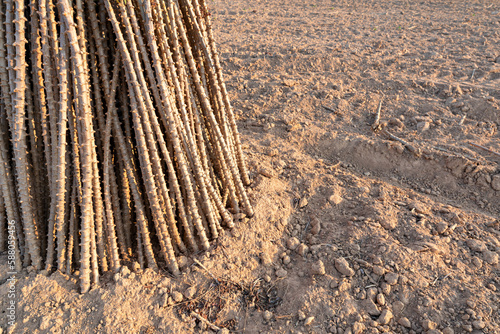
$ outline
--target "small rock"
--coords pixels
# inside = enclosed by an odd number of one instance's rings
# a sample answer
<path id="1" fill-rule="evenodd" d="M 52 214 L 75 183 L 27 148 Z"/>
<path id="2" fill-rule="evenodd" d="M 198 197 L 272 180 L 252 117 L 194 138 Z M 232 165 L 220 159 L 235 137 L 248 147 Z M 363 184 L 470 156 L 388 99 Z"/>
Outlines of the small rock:
<path id="1" fill-rule="evenodd" d="M 383 276 L 385 273 L 385 269 L 382 267 L 378 265 L 374 265 L 376 266 L 373 266 L 373 273 L 379 276 Z"/>
<path id="2" fill-rule="evenodd" d="M 482 264 L 482 260 L 477 257 L 473 257 L 472 260 L 473 265 L 477 268 L 481 268 L 483 263 Z"/>
<path id="3" fill-rule="evenodd" d="M 424 307 L 428 307 L 432 304 L 433 300 L 429 297 L 427 296 L 423 299 L 422 304 Z"/>
<path id="4" fill-rule="evenodd" d="M 292 237 L 287 240 L 287 248 L 291 250 L 295 250 L 300 243 L 300 242 L 297 237 Z"/>
<path id="5" fill-rule="evenodd" d="M 40 330 L 44 331 L 48 329 L 50 325 L 50 321 L 48 317 L 44 317 L 41 322 L 40 325 Z"/>
<path id="6" fill-rule="evenodd" d="M 439 330 L 435 329 L 431 330 L 430 330 L 425 333 L 427 334 L 441 334 L 443 333 Z"/>
<path id="7" fill-rule="evenodd" d="M 140 264 L 138 262 L 134 262 L 132 265 L 132 270 L 135 272 L 137 272 L 141 270 Z"/>
<path id="8" fill-rule="evenodd" d="M 444 233 L 448 228 L 448 224 L 445 222 L 441 222 L 436 225 L 436 231 L 440 234 Z"/>
<path id="9" fill-rule="evenodd" d="M 323 261 L 319 260 L 315 262 L 314 262 L 311 267 L 311 274 L 314 275 L 325 275 L 326 271 L 325 272 L 325 267 Z"/>
<path id="10" fill-rule="evenodd" d="M 339 258 L 335 260 L 335 267 L 342 275 L 349 276 L 353 276 L 355 273 L 355 271 L 351 268 L 349 264 L 345 258 Z"/>
<path id="11" fill-rule="evenodd" d="M 279 151 L 275 148 L 271 149 L 268 149 L 266 152 L 266 154 L 272 157 L 279 155 Z"/>
<path id="12" fill-rule="evenodd" d="M 219 334 L 230 334 L 230 330 L 226 328 L 222 328 L 216 333 Z"/>
<path id="13" fill-rule="evenodd" d="M 443 329 L 442 333 L 445 334 L 454 334 L 454 330 L 450 327 L 446 327 L 448 328 Z"/>
<path id="14" fill-rule="evenodd" d="M 391 118 L 388 123 L 389 125 L 394 127 L 396 128 L 403 129 L 405 126 L 403 122 L 398 118 Z"/>
<path id="15" fill-rule="evenodd" d="M 356 322 L 352 327 L 352 334 L 360 334 L 365 330 L 365 326 L 364 324 L 360 322 Z"/>
<path id="16" fill-rule="evenodd" d="M 408 328 L 411 328 L 411 323 L 409 319 L 405 317 L 403 317 L 399 319 L 398 322 L 401 326 Z"/>
<path id="17" fill-rule="evenodd" d="M 387 218 L 385 219 L 381 219 L 379 222 L 382 227 L 387 230 L 392 230 L 396 228 L 398 224 L 398 223 L 397 219 L 393 219 Z"/>
<path id="18" fill-rule="evenodd" d="M 389 283 L 383 282 L 380 285 L 380 289 L 383 294 L 388 295 L 390 294 L 391 290 L 391 285 L 387 284 Z"/>
<path id="19" fill-rule="evenodd" d="M 404 308 L 404 303 L 403 303 L 400 301 L 394 301 L 396 302 L 392 303 L 392 308 L 394 312 L 394 313 L 398 314 L 401 313 Z"/>
<path id="20" fill-rule="evenodd" d="M 284 265 L 288 265 L 291 261 L 291 258 L 287 255 L 285 255 L 282 260 L 282 261 Z"/>
<path id="21" fill-rule="evenodd" d="M 316 219 L 311 222 L 311 228 L 310 233 L 313 235 L 318 235 L 321 229 L 321 224 L 319 220 L 317 219 Z"/>
<path id="22" fill-rule="evenodd" d="M 484 321 L 480 320 L 475 320 L 477 321 L 473 321 L 472 324 L 474 328 L 480 330 L 480 329 L 484 329 L 486 327 L 486 323 Z"/>
<path id="23" fill-rule="evenodd" d="M 483 258 L 488 264 L 493 265 L 497 265 L 499 262 L 499 254 L 488 250 L 483 252 Z"/>
<path id="24" fill-rule="evenodd" d="M 174 301 L 174 302 L 179 303 L 183 301 L 183 297 L 182 293 L 181 293 L 177 291 L 173 291 L 171 296 Z"/>
<path id="25" fill-rule="evenodd" d="M 453 103 L 457 102 L 456 101 L 456 99 L 452 97 L 450 97 L 445 101 L 445 105 L 448 107 L 451 107 Z"/>
<path id="26" fill-rule="evenodd" d="M 389 272 L 391 273 L 386 273 L 384 277 L 385 281 L 390 285 L 394 285 L 397 284 L 399 276 L 397 273 L 395 273 Z"/>
<path id="27" fill-rule="evenodd" d="M 298 319 L 301 321 L 306 319 L 306 316 L 303 311 L 299 310 L 298 313 Z"/>
<path id="28" fill-rule="evenodd" d="M 336 193 L 334 194 L 329 197 L 329 201 L 334 204 L 337 205 L 341 203 L 343 199 L 342 198 L 340 194 Z"/>
<path id="29" fill-rule="evenodd" d="M 186 256 L 179 256 L 177 259 L 178 266 L 182 269 L 183 268 L 188 264 L 188 260 Z"/>
<path id="30" fill-rule="evenodd" d="M 279 278 L 283 278 L 287 276 L 287 272 L 286 270 L 281 268 L 282 269 L 280 269 L 276 271 L 276 276 Z"/>
<path id="31" fill-rule="evenodd" d="M 308 201 L 307 198 L 304 197 L 300 199 L 299 204 L 299 208 L 303 208 L 308 205 Z"/>
<path id="32" fill-rule="evenodd" d="M 468 239 L 466 242 L 467 246 L 472 250 L 478 252 L 483 252 L 488 250 L 485 243 L 483 241 L 474 239 Z"/>
<path id="33" fill-rule="evenodd" d="M 430 127 L 430 123 L 426 121 L 422 121 L 417 123 L 417 131 L 421 132 L 425 132 L 425 131 L 429 130 Z"/>
<path id="34" fill-rule="evenodd" d="M 259 174 L 260 174 L 268 178 L 273 178 L 275 174 L 273 169 L 265 167 L 262 167 L 258 170 Z"/>
<path id="35" fill-rule="evenodd" d="M 422 321 L 422 327 L 426 330 L 432 330 L 437 328 L 437 324 L 434 322 L 428 319 L 426 319 Z"/>
<path id="36" fill-rule="evenodd" d="M 130 271 L 128 267 L 126 266 L 122 266 L 120 270 L 122 276 L 124 277 L 128 277 L 128 276 L 130 273 Z"/>
<path id="37" fill-rule="evenodd" d="M 309 249 L 310 248 L 306 245 L 302 243 L 295 249 L 297 253 L 303 257 L 306 255 Z"/>
<path id="38" fill-rule="evenodd" d="M 307 326 L 311 325 L 315 318 L 314 316 L 309 316 L 311 317 L 306 318 L 304 322 L 304 325 Z"/>
<path id="39" fill-rule="evenodd" d="M 376 298 L 378 291 L 379 290 L 375 287 L 370 287 L 367 292 L 367 297 L 375 302 L 376 300 Z"/>
<path id="40" fill-rule="evenodd" d="M 497 191 L 500 191 L 500 175 L 495 175 L 492 177 L 491 186 L 492 188 Z"/>
<path id="41" fill-rule="evenodd" d="M 385 296 L 383 294 L 379 293 L 376 298 L 378 304 L 382 306 L 386 305 L 385 304 Z"/>
<path id="42" fill-rule="evenodd" d="M 419 214 L 429 215 L 431 212 L 429 207 L 422 203 L 418 202 L 412 202 L 408 204 L 408 208 L 412 211 L 413 211 Z"/>
<path id="43" fill-rule="evenodd" d="M 377 322 L 381 324 L 381 325 L 385 325 L 388 324 L 393 317 L 393 315 L 391 311 L 387 309 L 384 309 L 381 314 L 377 320 Z"/>
<path id="44" fill-rule="evenodd" d="M 301 129 L 303 127 L 300 124 L 296 123 L 297 124 L 289 125 L 288 124 L 287 131 L 289 132 L 293 132 Z"/>
<path id="45" fill-rule="evenodd" d="M 233 220 L 236 221 L 242 221 L 246 218 L 246 214 L 241 212 L 240 213 L 234 214 L 233 215 Z"/>
<path id="46" fill-rule="evenodd" d="M 466 301 L 467 306 L 469 306 L 469 308 L 474 309 L 476 306 L 476 304 L 474 300 L 473 299 L 473 298 L 470 299 Z"/>
<path id="47" fill-rule="evenodd" d="M 381 313 L 376 304 L 369 298 L 368 298 L 363 301 L 363 306 L 366 311 L 369 315 L 377 316 L 381 314 Z"/>
<path id="48" fill-rule="evenodd" d="M 166 294 L 162 296 L 159 301 L 159 306 L 162 307 L 166 307 L 170 305 L 169 301 L 169 297 L 171 299 L 168 295 L 169 294 Z"/>
<path id="49" fill-rule="evenodd" d="M 187 299 L 192 299 L 196 293 L 196 287 L 192 286 L 192 287 L 187 288 L 184 293 L 184 297 Z"/>
<path id="50" fill-rule="evenodd" d="M 272 319 L 273 315 L 273 313 L 267 310 L 263 313 L 263 317 L 265 321 L 270 321 Z"/>
<path id="51" fill-rule="evenodd" d="M 265 266 L 270 266 L 273 262 L 270 256 L 267 252 L 261 252 L 259 256 L 262 264 Z"/>

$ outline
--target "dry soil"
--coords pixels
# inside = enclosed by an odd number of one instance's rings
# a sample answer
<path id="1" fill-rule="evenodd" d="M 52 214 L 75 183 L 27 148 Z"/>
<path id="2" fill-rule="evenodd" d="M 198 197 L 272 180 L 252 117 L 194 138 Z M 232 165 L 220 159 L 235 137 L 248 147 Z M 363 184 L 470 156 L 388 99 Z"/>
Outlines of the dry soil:
<path id="1" fill-rule="evenodd" d="M 349 334 L 372 333 L 500 333 L 499 295 L 500 215 L 500 3 L 496 0 L 354 1 L 242 0 L 209 2 L 229 92 L 235 109 L 253 182 L 250 191 L 256 214 L 252 219 L 242 217 L 234 229 L 226 232 L 206 253 L 185 255 L 183 276 L 174 279 L 165 271 L 140 270 L 134 262 L 128 263 L 119 274 L 105 274 L 100 286 L 83 295 L 78 293 L 77 276 L 23 272 L 16 286 L 17 318 L 15 326 L 6 327 L 7 290 L 5 254 L 0 258 L 0 333 L 229 333 L 326 333 Z"/>

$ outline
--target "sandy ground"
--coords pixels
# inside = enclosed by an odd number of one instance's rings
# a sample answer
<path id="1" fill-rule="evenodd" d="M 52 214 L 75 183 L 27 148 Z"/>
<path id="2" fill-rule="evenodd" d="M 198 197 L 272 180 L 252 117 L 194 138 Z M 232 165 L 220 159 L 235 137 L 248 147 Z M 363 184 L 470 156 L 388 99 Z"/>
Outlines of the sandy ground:
<path id="1" fill-rule="evenodd" d="M 250 194 L 257 214 L 252 219 L 243 218 L 232 231 L 227 231 L 207 253 L 186 255 L 183 276 L 174 279 L 166 272 L 142 271 L 132 262 L 117 275 L 104 275 L 101 285 L 80 296 L 76 278 L 55 273 L 50 276 L 24 272 L 16 286 L 16 325 L 6 328 L 8 283 L 5 254 L 0 258 L 0 333 L 331 333 L 342 334 L 379 333 L 500 333 L 500 264 L 500 155 L 500 4 L 497 0 L 444 1 L 364 0 L 354 1 L 210 0 L 223 66 L 253 178 Z"/>

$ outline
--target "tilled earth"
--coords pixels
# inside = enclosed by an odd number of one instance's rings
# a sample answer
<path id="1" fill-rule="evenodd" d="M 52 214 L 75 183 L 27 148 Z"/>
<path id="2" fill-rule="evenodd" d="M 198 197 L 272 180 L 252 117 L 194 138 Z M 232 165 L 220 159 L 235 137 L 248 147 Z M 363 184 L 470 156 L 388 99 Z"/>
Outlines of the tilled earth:
<path id="1" fill-rule="evenodd" d="M 16 325 L 8 328 L 2 318 L 0 329 L 10 333 L 350 333 L 500 333 L 499 293 L 500 221 L 500 3 L 494 0 L 448 1 L 296 1 L 214 1 L 209 2 L 223 65 L 253 179 L 250 194 L 257 214 L 252 219 L 242 218 L 235 228 L 219 238 L 207 253 L 185 254 L 183 275 L 177 279 L 162 271 L 140 270 L 132 260 L 119 274 L 104 276 L 100 286 L 83 295 L 78 294 L 77 278 L 59 274 L 23 273 L 16 286 L 17 310 Z M 7 307 L 6 258 L 3 254 L 0 260 L 0 308 L 4 313 Z"/>

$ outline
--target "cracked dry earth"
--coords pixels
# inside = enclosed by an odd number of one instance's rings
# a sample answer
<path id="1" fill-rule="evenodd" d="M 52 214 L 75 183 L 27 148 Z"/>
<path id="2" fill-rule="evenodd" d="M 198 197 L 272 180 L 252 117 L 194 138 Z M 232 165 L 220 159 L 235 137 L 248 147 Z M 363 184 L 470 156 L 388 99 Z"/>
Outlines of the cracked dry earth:
<path id="1" fill-rule="evenodd" d="M 100 286 L 81 296 L 78 292 L 76 276 L 25 272 L 17 284 L 18 307 L 16 325 L 9 328 L 0 320 L 0 332 L 15 333 L 321 333 L 351 334 L 370 333 L 500 333 L 500 264 L 500 156 L 500 4 L 497 0 L 354 1 L 214 0 L 209 3 L 229 91 L 232 98 L 253 180 L 250 193 L 257 214 L 250 220 L 242 216 L 235 228 L 219 238 L 208 252 L 182 257 L 183 275 L 175 279 L 164 271 L 140 270 L 132 260 L 118 274 L 105 276 Z M 0 276 L 0 308 L 4 313 L 8 302 L 6 277 Z M 0 256 L 1 275 L 6 274 L 6 255 Z"/>

